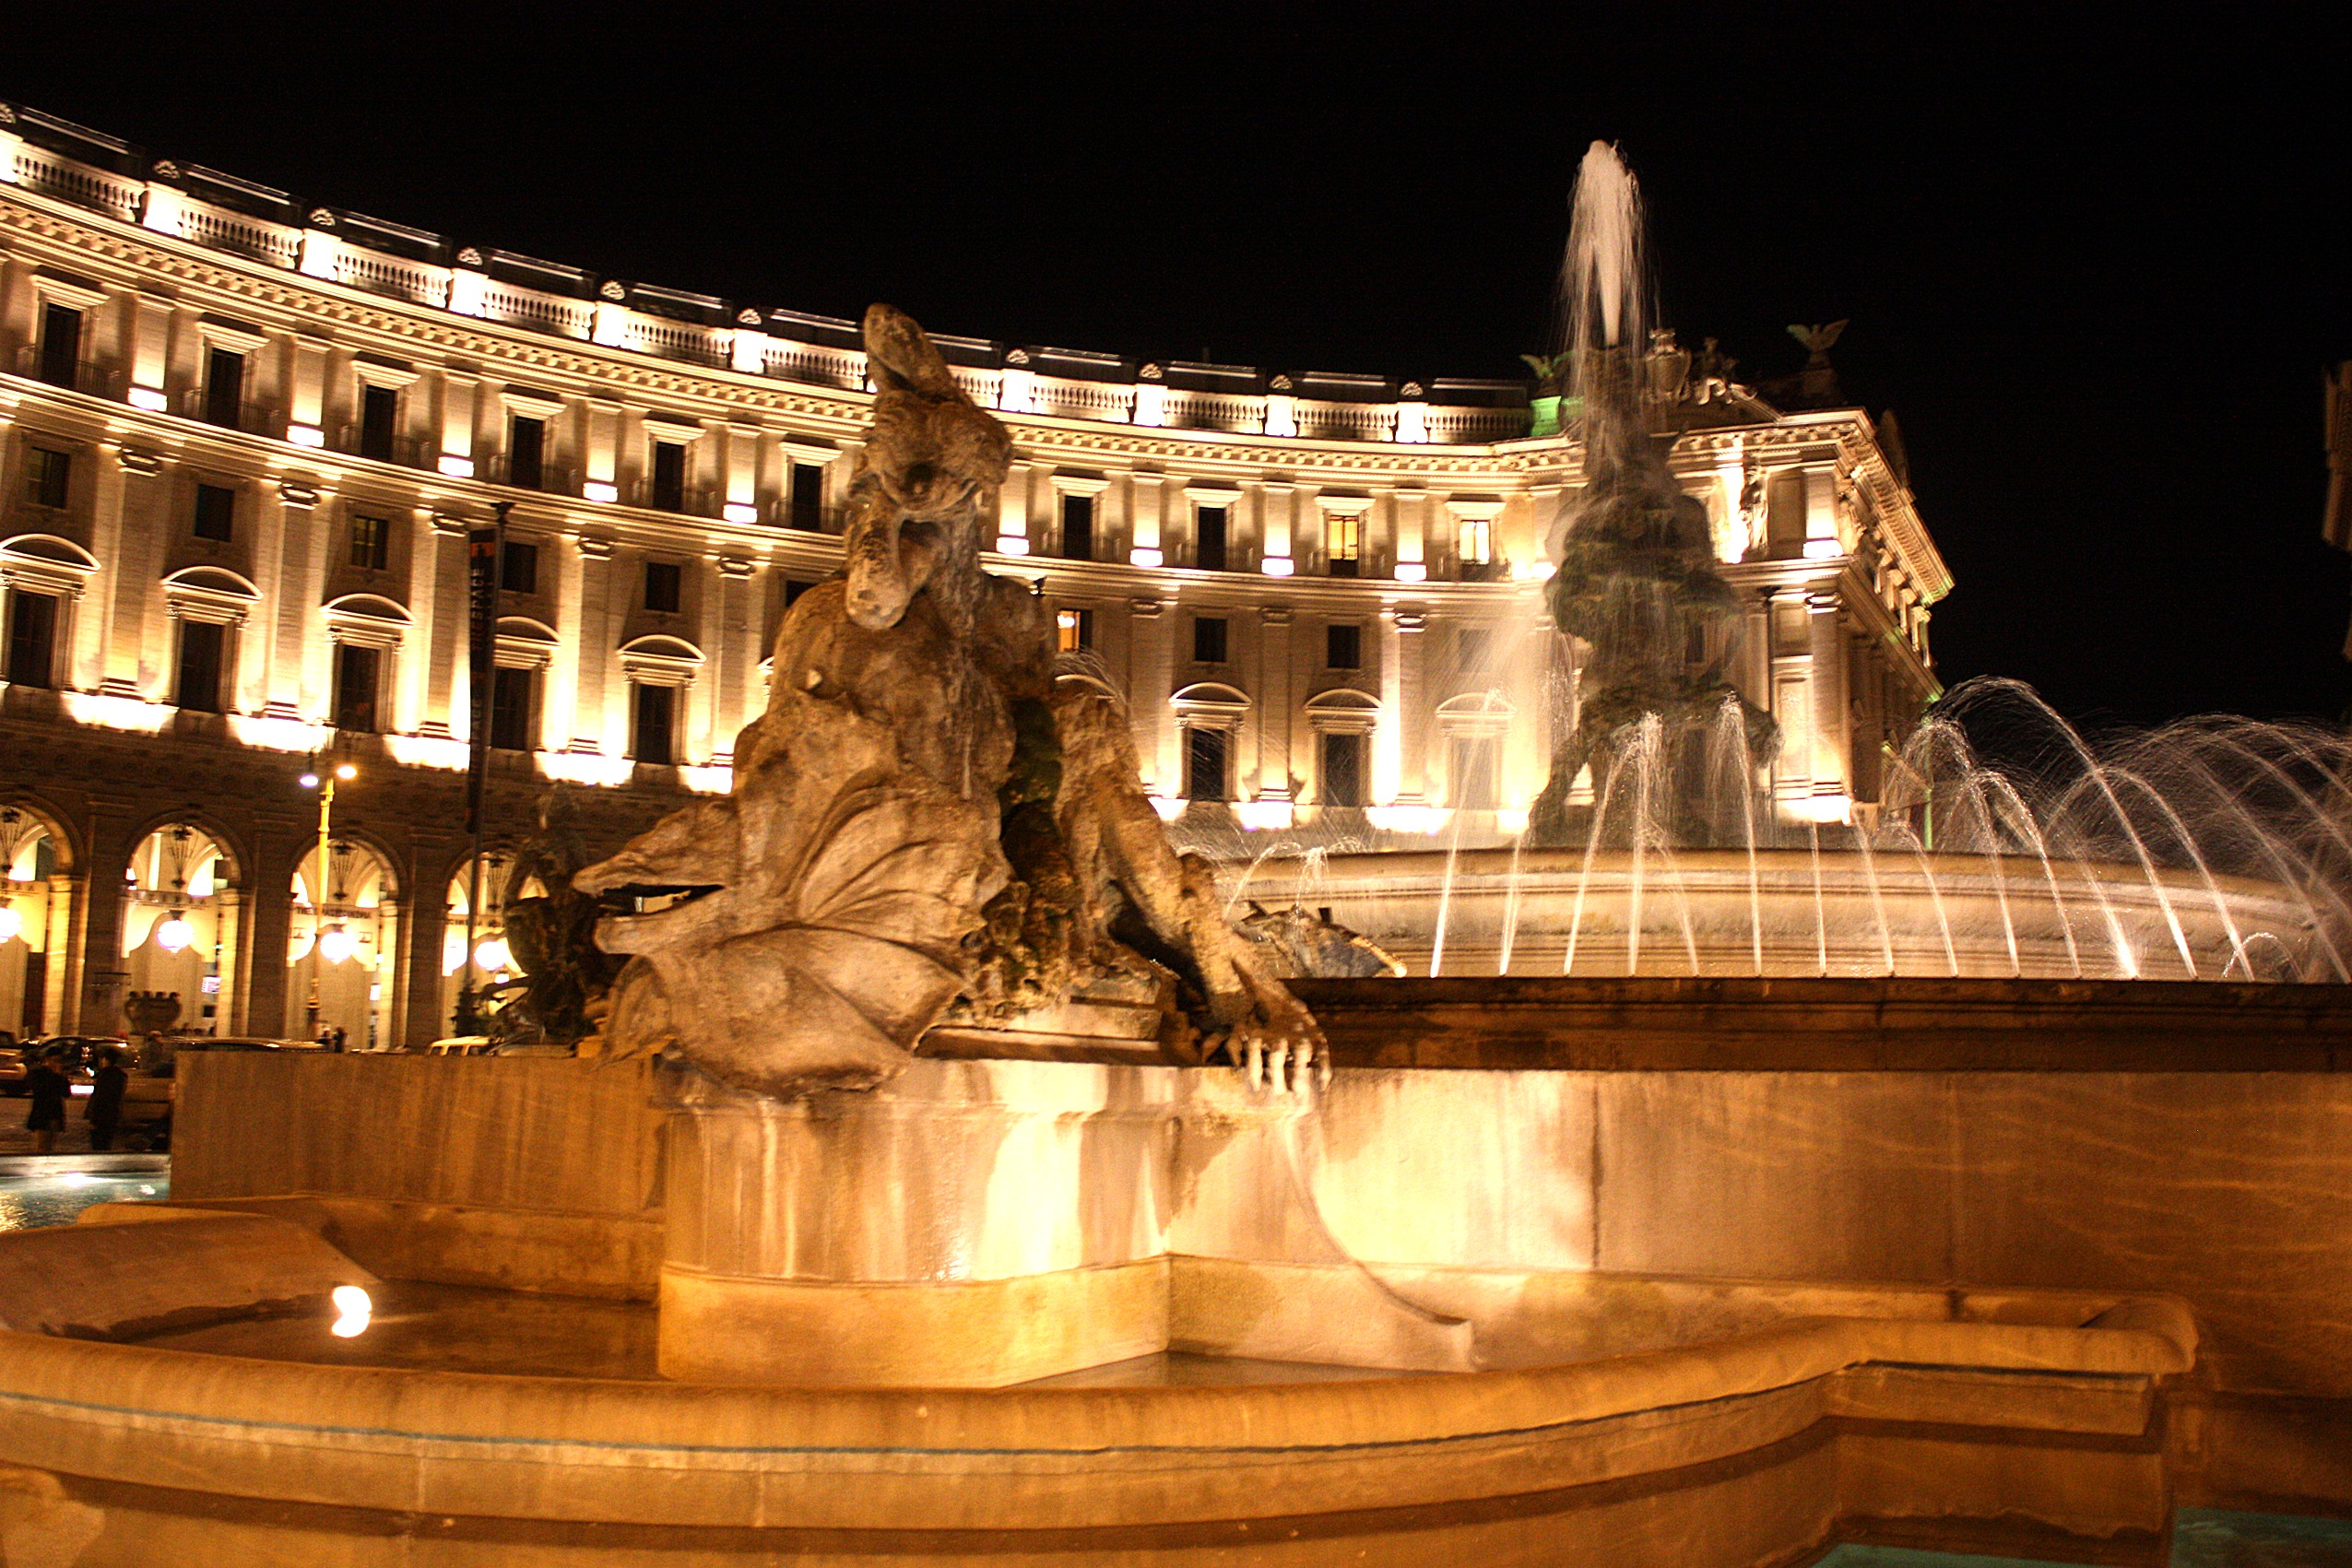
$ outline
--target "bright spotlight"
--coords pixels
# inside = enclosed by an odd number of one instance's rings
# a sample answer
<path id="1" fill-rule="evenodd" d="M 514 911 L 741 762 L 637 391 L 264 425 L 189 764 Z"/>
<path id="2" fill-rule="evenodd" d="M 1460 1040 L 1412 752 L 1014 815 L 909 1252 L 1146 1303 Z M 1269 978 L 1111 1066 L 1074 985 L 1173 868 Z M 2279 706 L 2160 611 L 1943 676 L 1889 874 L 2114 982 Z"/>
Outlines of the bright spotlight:
<path id="1" fill-rule="evenodd" d="M 313 772 L 304 772 L 299 779 L 300 786 L 307 789 L 318 787 L 320 781 L 318 775 Z"/>
<path id="2" fill-rule="evenodd" d="M 22 929 L 22 916 L 15 908 L 12 902 L 0 902 L 0 943 L 5 943 L 18 937 Z"/>
<path id="3" fill-rule="evenodd" d="M 334 771 L 337 778 L 342 781 L 349 781 L 356 777 L 356 767 L 348 763 L 337 765 Z"/>
<path id="4" fill-rule="evenodd" d="M 349 961 L 357 949 L 357 937 L 340 922 L 336 922 L 328 926 L 320 936 L 317 943 L 320 954 L 329 963 L 339 963 Z"/>
<path id="5" fill-rule="evenodd" d="M 168 952 L 175 954 L 187 949 L 195 938 L 194 927 L 176 911 L 157 926 L 154 936 L 157 944 Z"/>
<path id="6" fill-rule="evenodd" d="M 485 971 L 496 973 L 509 969 L 512 963 L 511 949 L 502 937 L 492 936 L 482 940 L 477 948 L 474 956 L 478 966 Z"/>
<path id="7" fill-rule="evenodd" d="M 347 1338 L 358 1337 L 369 1327 L 372 1310 L 372 1298 L 367 1291 L 358 1286 L 337 1286 L 331 1291 L 331 1301 L 338 1315 L 329 1330 L 334 1336 Z"/>

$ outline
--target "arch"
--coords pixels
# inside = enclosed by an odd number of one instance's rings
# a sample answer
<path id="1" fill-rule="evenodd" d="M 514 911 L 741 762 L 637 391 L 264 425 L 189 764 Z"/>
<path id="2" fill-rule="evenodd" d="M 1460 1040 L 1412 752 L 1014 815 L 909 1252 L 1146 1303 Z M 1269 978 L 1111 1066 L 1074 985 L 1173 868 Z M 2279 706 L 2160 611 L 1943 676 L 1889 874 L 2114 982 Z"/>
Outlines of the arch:
<path id="1" fill-rule="evenodd" d="M 1306 711 L 1312 714 L 1376 716 L 1382 707 L 1379 700 L 1372 695 L 1348 688 L 1338 688 L 1319 693 L 1308 699 L 1306 704 Z"/>
<path id="2" fill-rule="evenodd" d="M 683 664 L 698 666 L 704 663 L 704 655 L 694 644 L 679 638 L 663 635 L 648 635 L 639 637 L 622 644 L 619 650 L 624 658 L 639 658 Z"/>
<path id="3" fill-rule="evenodd" d="M 1169 701 L 1180 710 L 1211 712 L 1219 711 L 1236 713 L 1246 712 L 1252 704 L 1251 699 L 1238 689 L 1223 683 L 1204 681 L 1186 686 L 1176 692 Z"/>
<path id="4" fill-rule="evenodd" d="M 495 630 L 498 639 L 513 642 L 545 644 L 550 647 L 560 644 L 561 640 L 553 629 L 541 621 L 520 616 L 502 616 L 498 620 Z"/>
<path id="5" fill-rule="evenodd" d="M 321 608 L 330 618 L 341 617 L 379 621 L 404 628 L 412 624 L 412 618 L 405 607 L 387 597 L 368 594 L 350 594 L 327 601 Z"/>
<path id="6" fill-rule="evenodd" d="M 32 826 L 46 833 L 52 844 L 55 873 L 71 875 L 80 870 L 83 858 L 81 847 L 60 813 L 30 796 L 10 795 L 0 797 L 0 876 L 5 876 L 15 857 L 5 853 L 10 829 L 17 821 L 10 814 L 30 819 Z"/>
<path id="7" fill-rule="evenodd" d="M 97 558 L 80 545 L 59 536 L 41 534 L 25 534 L 0 540 L 0 564 L 22 563 L 66 571 L 84 575 L 98 572 L 100 565 Z"/>
<path id="8" fill-rule="evenodd" d="M 239 601 L 247 604 L 258 602 L 262 595 L 257 586 L 240 573 L 217 566 L 200 565 L 182 569 L 166 575 L 161 581 L 168 594 L 175 590 L 191 594 Z"/>
<path id="9" fill-rule="evenodd" d="M 1439 718 L 1484 723 L 1506 723 L 1517 714 L 1517 706 L 1498 690 L 1489 690 L 1460 694 L 1440 703 L 1436 711 Z"/>
<path id="10" fill-rule="evenodd" d="M 209 813 L 190 805 L 151 816 L 131 834 L 133 855 L 155 835 L 174 828 L 188 828 L 208 838 L 227 867 L 226 876 L 215 875 L 219 886 L 241 889 L 247 885 L 246 872 L 253 859 Z"/>

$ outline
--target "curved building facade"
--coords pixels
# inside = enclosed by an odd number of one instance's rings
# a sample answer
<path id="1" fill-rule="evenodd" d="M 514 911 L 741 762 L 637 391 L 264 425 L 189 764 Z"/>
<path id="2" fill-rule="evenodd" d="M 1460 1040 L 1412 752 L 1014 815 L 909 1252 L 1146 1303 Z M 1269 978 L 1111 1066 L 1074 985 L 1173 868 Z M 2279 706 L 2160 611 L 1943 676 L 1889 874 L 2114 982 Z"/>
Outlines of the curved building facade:
<path id="1" fill-rule="evenodd" d="M 712 299 L 473 246 L 160 159 L 20 107 L 0 111 L 0 1028 L 113 1032 L 130 992 L 178 992 L 185 1027 L 264 1035 L 339 1025 L 356 1043 L 418 1045 L 445 1032 L 469 945 L 496 953 L 498 865 L 471 915 L 463 800 L 468 735 L 466 531 L 509 508 L 491 715 L 491 821 L 511 846 L 551 782 L 573 782 L 590 847 L 610 845 L 694 793 L 727 789 L 735 732 L 765 705 L 765 649 L 786 604 L 838 565 L 838 515 L 869 408 L 854 324 Z M 947 337 L 940 344 L 977 401 L 1001 414 L 1018 448 L 990 569 L 1027 577 L 1131 702 L 1145 784 L 1182 835 L 1237 854 L 1298 843 L 1494 842 L 1520 827 L 1577 698 L 1577 651 L 1552 634 L 1540 604 L 1546 527 L 1580 475 L 1578 445 L 1535 428 L 1525 383 L 1275 372 Z M 1784 412 L 1668 349 L 1652 360 L 1678 428 L 1674 466 L 1709 509 L 1725 572 L 1750 604 L 1737 682 L 1784 730 L 1771 795 L 1789 819 L 1844 820 L 1879 799 L 1882 753 L 1935 694 L 1927 617 L 1950 581 L 1873 421 L 1850 407 Z M 317 797 L 297 781 L 324 759 L 351 764 L 322 845 Z"/>

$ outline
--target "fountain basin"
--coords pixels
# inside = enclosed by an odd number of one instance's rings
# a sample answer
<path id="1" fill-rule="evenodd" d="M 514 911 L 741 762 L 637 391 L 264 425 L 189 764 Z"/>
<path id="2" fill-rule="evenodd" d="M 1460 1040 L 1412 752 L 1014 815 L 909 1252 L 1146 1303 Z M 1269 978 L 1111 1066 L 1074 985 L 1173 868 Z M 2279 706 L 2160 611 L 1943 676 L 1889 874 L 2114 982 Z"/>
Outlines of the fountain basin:
<path id="1" fill-rule="evenodd" d="M 2277 883 L 2184 870 L 2008 856 L 1790 850 L 1677 850 L 1671 854 L 1489 848 L 1264 860 L 1234 866 L 1223 885 L 1230 900 L 1328 909 L 1336 922 L 1369 937 L 1420 974 L 1511 975 L 1930 975 L 2073 979 L 2343 980 L 2305 897 Z"/>
<path id="2" fill-rule="evenodd" d="M 1540 1316 L 1590 1362 L 1445 1375 L 1245 1384 L 905 1390 L 713 1387 L 656 1380 L 486 1374 L 271 1359 L 15 1332 L 0 1333 L 0 1507 L 79 1547 L 77 1564 L 266 1560 L 331 1550 L 338 1562 L 609 1562 L 632 1550 L 742 1560 L 995 1562 L 1118 1550 L 1124 1561 L 1457 1561 L 1463 1550 L 1723 1564 L 1792 1560 L 1814 1547 L 1921 1517 L 2008 1518 L 2017 1539 L 2095 1541 L 2108 1562 L 2157 1561 L 2170 1511 L 2153 1416 L 2157 1385 L 2192 1364 L 2196 1340 L 2185 1311 L 2162 1300 L 1586 1278 L 1558 1281 Z M 1297 1288 L 1285 1270 L 1222 1266 L 1199 1283 L 1210 1298 Z M 316 1326 L 295 1321 L 290 1343 L 325 1344 Z M 153 1238 L 181 1225 L 127 1227 Z"/>

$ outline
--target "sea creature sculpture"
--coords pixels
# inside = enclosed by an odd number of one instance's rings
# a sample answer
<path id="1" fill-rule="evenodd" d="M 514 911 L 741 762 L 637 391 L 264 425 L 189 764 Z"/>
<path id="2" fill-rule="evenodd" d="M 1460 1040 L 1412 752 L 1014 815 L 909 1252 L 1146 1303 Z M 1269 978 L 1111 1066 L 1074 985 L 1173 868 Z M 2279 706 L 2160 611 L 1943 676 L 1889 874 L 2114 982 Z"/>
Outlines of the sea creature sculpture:
<path id="1" fill-rule="evenodd" d="M 616 984 L 604 1032 L 617 1052 L 674 1050 L 722 1082 L 783 1097 L 821 1087 L 868 1088 L 893 1075 L 955 998 L 1014 970 L 1029 991 L 1058 994 L 1104 969 L 1158 961 L 1176 970 L 1194 995 L 1204 1048 L 1294 1072 L 1310 1063 L 1321 1041 L 1312 1019 L 1223 916 L 1205 868 L 1178 860 L 1142 792 L 1123 707 L 1098 689 L 1053 679 L 1054 630 L 1044 605 L 1023 585 L 981 570 L 982 519 L 992 517 L 1012 448 L 1001 424 L 972 403 L 916 323 L 877 304 L 862 324 L 876 395 L 873 427 L 851 487 L 844 574 L 807 591 L 786 616 L 774 647 L 770 708 L 738 737 L 733 793 L 681 809 L 573 881 L 609 907 L 597 933 L 607 950 L 633 956 Z"/>

